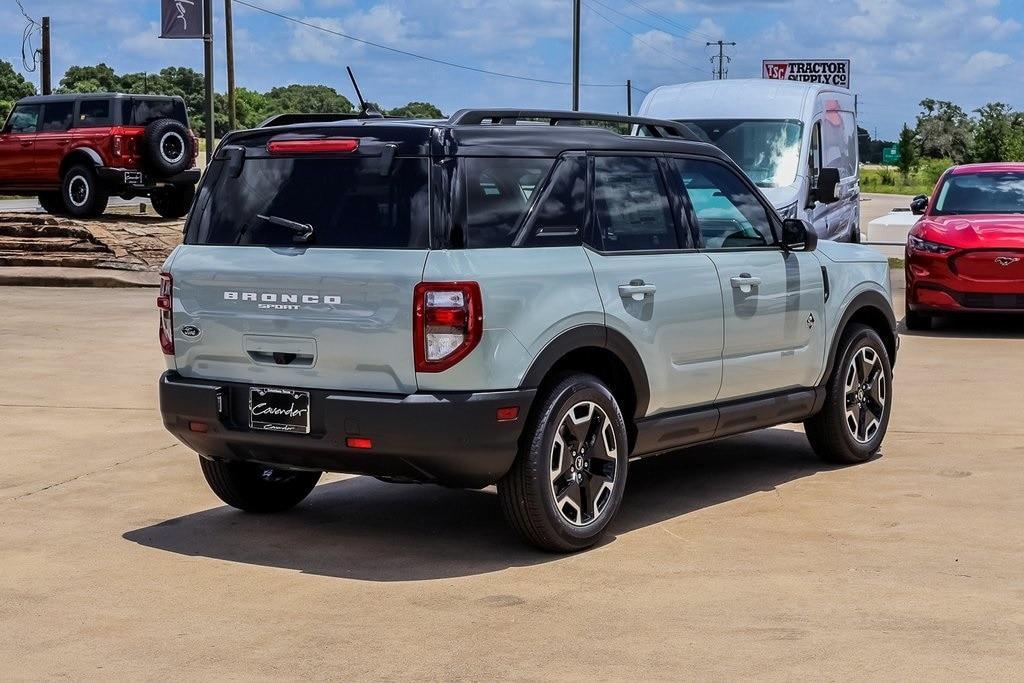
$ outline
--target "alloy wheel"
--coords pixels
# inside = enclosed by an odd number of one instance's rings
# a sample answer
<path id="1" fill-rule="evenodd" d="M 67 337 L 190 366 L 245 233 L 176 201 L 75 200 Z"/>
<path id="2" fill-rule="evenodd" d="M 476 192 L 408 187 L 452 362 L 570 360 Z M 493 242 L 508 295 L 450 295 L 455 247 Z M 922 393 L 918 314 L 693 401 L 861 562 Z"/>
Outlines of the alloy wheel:
<path id="1" fill-rule="evenodd" d="M 886 377 L 881 358 L 876 350 L 868 346 L 863 346 L 855 353 L 848 366 L 845 378 L 845 419 L 849 432 L 858 443 L 868 443 L 876 434 L 880 426 L 886 409 L 888 390 Z"/>
<path id="2" fill-rule="evenodd" d="M 165 134 L 160 141 L 160 146 L 161 154 L 168 163 L 176 163 L 181 160 L 185 152 L 185 143 L 181 136 L 177 133 L 172 131 Z"/>
<path id="3" fill-rule="evenodd" d="M 583 401 L 573 405 L 564 415 L 559 423 L 552 446 L 550 457 L 550 482 L 556 508 L 564 520 L 575 526 L 583 526 L 593 523 L 607 507 L 612 497 L 614 483 L 619 473 L 617 469 L 617 445 L 614 429 L 605 411 L 593 401 Z"/>
<path id="4" fill-rule="evenodd" d="M 76 175 L 69 181 L 69 190 L 70 200 L 73 205 L 77 207 L 81 207 L 85 205 L 89 197 L 89 186 L 87 181 L 83 175 Z"/>

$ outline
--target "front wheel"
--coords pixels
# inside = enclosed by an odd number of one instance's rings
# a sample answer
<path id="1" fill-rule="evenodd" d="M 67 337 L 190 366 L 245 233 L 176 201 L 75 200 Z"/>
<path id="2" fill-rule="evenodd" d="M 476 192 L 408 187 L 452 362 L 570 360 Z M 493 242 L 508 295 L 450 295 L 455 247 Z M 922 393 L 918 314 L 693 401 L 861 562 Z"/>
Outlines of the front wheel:
<path id="1" fill-rule="evenodd" d="M 216 461 L 200 457 L 201 469 L 211 489 L 222 501 L 231 506 L 248 512 L 259 513 L 270 513 L 281 512 L 292 508 L 307 497 L 321 477 L 322 472 L 314 472 L 277 469 L 256 463 L 229 461 Z"/>
<path id="2" fill-rule="evenodd" d="M 195 192 L 194 186 L 190 185 L 176 185 L 166 189 L 154 190 L 151 195 L 150 199 L 154 209 L 161 217 L 170 219 L 179 218 L 187 214 L 191 206 Z"/>
<path id="3" fill-rule="evenodd" d="M 528 543 L 547 551 L 568 552 L 584 549 L 596 543 L 619 508 L 625 488 L 629 447 L 624 420 L 616 400 L 603 382 L 590 374 L 573 374 L 563 379 L 539 396 L 534 416 L 528 424 L 518 456 L 512 468 L 498 484 L 498 493 L 504 515 L 512 528 Z"/>
<path id="4" fill-rule="evenodd" d="M 818 456 L 826 461 L 845 464 L 865 462 L 877 452 L 885 435 L 891 412 L 892 398 L 892 376 L 891 359 L 878 333 L 868 326 L 857 324 L 846 330 L 840 346 L 842 352 L 826 386 L 827 395 L 823 408 L 814 416 L 805 422 L 805 432 L 812 447 Z"/>

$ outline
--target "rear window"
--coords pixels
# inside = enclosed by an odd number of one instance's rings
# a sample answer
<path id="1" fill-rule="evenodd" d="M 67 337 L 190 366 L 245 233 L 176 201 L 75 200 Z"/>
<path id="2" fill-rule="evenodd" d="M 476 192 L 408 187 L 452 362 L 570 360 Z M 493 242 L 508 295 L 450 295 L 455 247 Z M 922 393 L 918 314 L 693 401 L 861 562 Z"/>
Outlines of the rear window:
<path id="1" fill-rule="evenodd" d="M 187 125 L 187 117 L 184 102 L 179 100 L 157 99 L 142 99 L 134 98 L 123 101 L 122 119 L 125 125 L 145 126 L 152 121 L 161 118 L 171 118 Z"/>
<path id="2" fill-rule="evenodd" d="M 110 104 L 109 100 L 104 99 L 102 100 L 82 100 L 79 104 L 79 112 L 77 125 L 82 127 L 107 125 L 112 124 Z"/>
<path id="3" fill-rule="evenodd" d="M 209 172 L 210 180 L 204 187 L 186 234 L 186 243 L 211 245 L 336 247 L 345 248 L 419 249 L 429 247 L 429 207 L 428 162 L 423 158 L 395 158 L 389 174 L 381 174 L 381 160 L 376 157 L 347 158 L 246 158 L 237 177 L 227 168 L 228 160 L 215 160 Z M 296 231 L 270 219 L 277 219 L 312 226 L 313 236 L 308 243 L 296 243 Z"/>

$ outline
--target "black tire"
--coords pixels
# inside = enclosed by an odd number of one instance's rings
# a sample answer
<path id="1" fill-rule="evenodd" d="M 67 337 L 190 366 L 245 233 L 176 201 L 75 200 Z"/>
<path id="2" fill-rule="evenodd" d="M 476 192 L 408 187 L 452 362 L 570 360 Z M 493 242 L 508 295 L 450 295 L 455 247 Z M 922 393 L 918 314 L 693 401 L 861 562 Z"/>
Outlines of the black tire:
<path id="1" fill-rule="evenodd" d="M 186 185 L 176 185 L 169 188 L 154 190 L 149 197 L 154 209 L 160 216 L 168 219 L 179 218 L 186 215 L 190 209 L 195 193 L 194 185 L 188 184 Z"/>
<path id="2" fill-rule="evenodd" d="M 73 166 L 66 172 L 62 180 L 62 186 L 61 195 L 66 213 L 76 217 L 92 217 L 100 215 L 105 211 L 109 198 L 109 193 L 100 183 L 95 170 L 92 166 L 82 164 Z"/>
<path id="3" fill-rule="evenodd" d="M 186 126 L 177 120 L 169 118 L 162 118 L 151 122 L 143 132 L 142 141 L 143 160 L 150 174 L 160 177 L 173 176 L 186 170 L 191 166 L 193 157 L 192 138 Z"/>
<path id="4" fill-rule="evenodd" d="M 818 413 L 804 423 L 806 435 L 816 454 L 825 461 L 843 464 L 861 463 L 871 459 L 877 452 L 885 435 L 891 414 L 892 398 L 892 371 L 891 360 L 882 339 L 874 329 L 862 324 L 854 324 L 845 330 L 839 348 L 840 354 L 826 386 L 827 395 L 824 405 Z M 848 404 L 851 408 L 852 419 L 847 413 Z M 855 359 L 859 361 L 857 367 L 852 366 Z"/>
<path id="5" fill-rule="evenodd" d="M 629 448 L 625 423 L 617 402 L 605 384 L 595 377 L 587 374 L 572 374 L 561 379 L 538 396 L 522 438 L 519 453 L 511 469 L 498 483 L 498 494 L 504 516 L 511 527 L 527 542 L 541 549 L 556 552 L 570 552 L 584 549 L 597 542 L 620 506 L 626 482 Z"/>
<path id="6" fill-rule="evenodd" d="M 907 329 L 913 331 L 926 331 L 932 328 L 932 316 L 924 313 L 915 312 L 905 305 L 905 309 L 904 324 Z"/>
<path id="7" fill-rule="evenodd" d="M 40 205 L 45 212 L 54 215 L 62 215 L 66 213 L 66 209 L 61 191 L 53 191 L 41 193 L 37 197 Z"/>
<path id="8" fill-rule="evenodd" d="M 224 503 L 241 510 L 254 513 L 274 513 L 289 510 L 306 498 L 319 480 L 322 473 L 276 469 L 255 463 L 228 461 L 216 461 L 199 457 L 202 471 L 211 489 Z"/>

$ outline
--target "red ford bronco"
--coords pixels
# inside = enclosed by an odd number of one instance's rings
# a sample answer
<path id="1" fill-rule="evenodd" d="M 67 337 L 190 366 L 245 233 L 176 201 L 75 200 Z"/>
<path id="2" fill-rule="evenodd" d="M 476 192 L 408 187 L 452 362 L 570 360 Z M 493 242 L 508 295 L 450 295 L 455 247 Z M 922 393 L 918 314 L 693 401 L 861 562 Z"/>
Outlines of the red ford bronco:
<path id="1" fill-rule="evenodd" d="M 201 172 L 196 166 L 197 140 L 189 128 L 184 100 L 179 97 L 103 93 L 34 96 L 18 100 L 0 131 L 0 192 L 37 193 L 41 206 L 49 213 L 86 217 L 102 214 L 112 194 L 127 199 L 148 195 L 157 214 L 171 219 L 188 213 Z"/>

